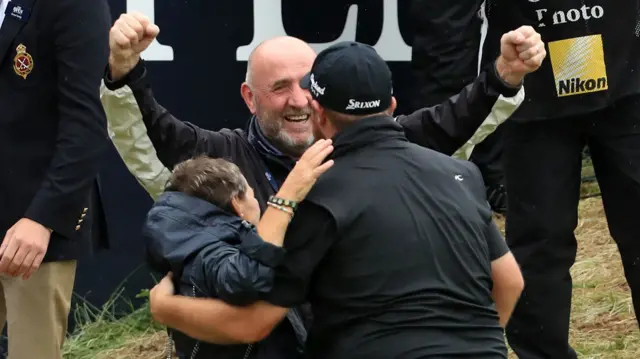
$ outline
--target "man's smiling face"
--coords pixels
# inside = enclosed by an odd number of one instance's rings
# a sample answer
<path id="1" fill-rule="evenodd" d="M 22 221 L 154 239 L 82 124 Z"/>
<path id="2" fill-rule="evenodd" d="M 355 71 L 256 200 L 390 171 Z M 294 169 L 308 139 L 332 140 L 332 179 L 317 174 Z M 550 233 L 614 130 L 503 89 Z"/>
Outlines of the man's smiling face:
<path id="1" fill-rule="evenodd" d="M 303 41 L 292 38 L 280 38 L 269 41 L 256 50 L 250 64 L 249 84 L 251 88 L 252 96 L 250 108 L 257 118 L 262 131 L 274 146 L 283 152 L 294 157 L 301 155 L 314 141 L 311 117 L 313 113 L 310 104 L 307 91 L 300 87 L 300 81 L 310 70 L 316 55 L 314 51 Z"/>

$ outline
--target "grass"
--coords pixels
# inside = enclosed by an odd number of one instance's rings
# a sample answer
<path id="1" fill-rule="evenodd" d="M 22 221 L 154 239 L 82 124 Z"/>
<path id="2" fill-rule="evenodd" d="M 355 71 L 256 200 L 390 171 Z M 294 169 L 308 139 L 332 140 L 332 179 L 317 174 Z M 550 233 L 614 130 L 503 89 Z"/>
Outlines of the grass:
<path id="1" fill-rule="evenodd" d="M 571 272 L 573 280 L 572 317 L 571 319 L 570 341 L 580 358 L 597 359 L 640 359 L 640 334 L 635 317 L 628 287 L 624 278 L 623 271 L 617 247 L 609 234 L 600 198 L 588 198 L 580 202 L 580 219 L 575 232 L 579 243 L 577 258 Z M 512 352 L 509 358 L 517 358 Z M 587 193 L 598 189 L 587 189 Z"/>
<path id="2" fill-rule="evenodd" d="M 138 359 L 161 358 L 166 348 L 166 336 L 163 328 L 152 321 L 147 303 L 139 308 L 135 308 L 127 298 L 121 297 L 122 291 L 118 291 L 101 309 L 84 302 L 77 306 L 74 313 L 77 324 L 77 330 L 65 341 L 64 354 L 64 359 Z M 140 296 L 148 296 L 148 292 L 143 292 Z M 116 311 L 116 307 L 121 307 L 126 307 Z M 122 315 L 125 310 L 127 315 Z"/>
<path id="3" fill-rule="evenodd" d="M 580 204 L 580 220 L 576 230 L 579 246 L 576 262 L 572 269 L 574 283 L 570 340 L 581 359 L 640 359 L 640 334 L 634 314 L 629 291 L 625 281 L 617 247 L 609 235 L 600 197 L 583 199 Z M 119 319 L 113 308 L 116 301 L 125 301 L 117 295 L 101 309 L 85 304 L 76 311 L 76 316 L 79 320 L 79 329 L 65 343 L 65 359 L 158 359 L 166 357 L 167 336 L 163 329 L 152 322 L 146 305 L 136 311 L 131 307 L 132 314 Z M 583 185 L 582 194 L 598 193 L 596 183 Z M 588 165 L 585 169 L 585 175 L 593 174 Z M 497 218 L 498 223 L 503 227 L 503 218 Z M 517 358 L 512 352 L 509 358 Z"/>

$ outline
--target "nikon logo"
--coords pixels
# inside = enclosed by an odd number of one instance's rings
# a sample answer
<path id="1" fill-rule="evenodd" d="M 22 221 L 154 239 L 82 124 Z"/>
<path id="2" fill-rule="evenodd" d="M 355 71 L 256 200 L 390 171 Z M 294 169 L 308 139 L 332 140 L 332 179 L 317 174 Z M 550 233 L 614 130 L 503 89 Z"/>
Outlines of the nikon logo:
<path id="1" fill-rule="evenodd" d="M 600 91 L 606 91 L 608 88 L 608 79 L 601 35 L 589 35 L 581 37 L 552 41 L 548 44 L 557 94 L 559 97 L 583 94 Z"/>
<path id="2" fill-rule="evenodd" d="M 564 96 L 583 93 L 593 92 L 603 90 L 608 88 L 607 83 L 607 78 L 603 77 L 595 79 L 590 79 L 584 80 L 580 78 L 576 77 L 576 78 L 558 81 L 557 85 L 558 91 L 558 96 Z"/>

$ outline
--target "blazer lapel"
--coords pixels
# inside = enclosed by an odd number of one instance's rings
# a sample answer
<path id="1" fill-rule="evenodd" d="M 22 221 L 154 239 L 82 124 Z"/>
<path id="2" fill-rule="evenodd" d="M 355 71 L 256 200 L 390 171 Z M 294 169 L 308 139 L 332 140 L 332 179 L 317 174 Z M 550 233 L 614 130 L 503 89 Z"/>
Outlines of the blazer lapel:
<path id="1" fill-rule="evenodd" d="M 4 21 L 0 28 L 0 63 L 3 63 L 5 58 L 10 51 L 11 44 L 16 36 L 27 22 L 31 19 L 31 10 L 36 0 L 13 0 L 8 3 L 6 14 Z M 21 6 L 23 19 L 21 20 L 12 15 L 14 7 Z"/>

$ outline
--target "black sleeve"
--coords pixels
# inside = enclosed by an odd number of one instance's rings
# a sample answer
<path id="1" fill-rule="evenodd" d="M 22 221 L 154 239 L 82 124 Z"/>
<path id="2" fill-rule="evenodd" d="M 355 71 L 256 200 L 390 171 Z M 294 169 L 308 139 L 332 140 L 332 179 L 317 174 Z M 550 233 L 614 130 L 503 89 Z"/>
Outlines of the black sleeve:
<path id="1" fill-rule="evenodd" d="M 510 251 L 508 246 L 493 217 L 493 213 L 487 200 L 484 182 L 480 171 L 476 165 L 468 161 L 461 161 L 468 169 L 468 177 L 464 180 L 470 188 L 473 196 L 477 202 L 481 213 L 486 225 L 485 234 L 491 261 L 498 259 Z"/>
<path id="2" fill-rule="evenodd" d="M 445 154 L 451 155 L 469 140 L 484 121 L 488 118 L 500 96 L 513 97 L 520 91 L 521 86 L 513 87 L 499 78 L 494 62 L 483 70 L 473 83 L 469 84 L 458 94 L 450 98 L 442 104 L 418 110 L 409 115 L 402 115 L 397 117 L 397 122 L 403 126 L 407 137 L 409 141 Z M 518 107 L 514 105 L 514 111 Z"/>
<path id="3" fill-rule="evenodd" d="M 328 211 L 310 202 L 305 201 L 300 204 L 299 208 L 287 230 L 284 243 L 286 251 L 285 257 L 282 265 L 278 266 L 275 273 L 274 288 L 264 299 L 273 304 L 283 307 L 291 308 L 305 303 L 307 296 L 313 272 L 337 238 L 337 230 L 334 219 Z"/>
<path id="4" fill-rule="evenodd" d="M 201 258 L 202 270 L 209 293 L 214 293 L 216 297 L 232 305 L 247 305 L 259 299 L 261 295 L 271 291 L 273 284 L 274 268 L 282 262 L 284 255 L 284 249 L 263 241 L 255 232 L 255 235 L 245 236 L 242 243 L 236 246 L 220 241 L 206 247 L 198 254 Z"/>
<path id="5" fill-rule="evenodd" d="M 52 2 L 46 10 L 51 12 L 51 16 L 54 20 L 52 28 L 53 46 L 56 56 L 57 91 L 59 120 L 55 151 L 47 173 L 39 189 L 26 211 L 25 216 L 67 237 L 74 237 L 77 219 L 81 214 L 109 143 L 106 125 L 106 118 L 100 99 L 99 89 L 103 70 L 109 54 L 108 35 L 110 16 L 106 2 L 102 0 L 61 0 Z"/>
<path id="6" fill-rule="evenodd" d="M 113 91 L 126 85 L 130 87 L 140 110 L 149 137 L 153 144 L 159 159 L 167 168 L 172 169 L 177 164 L 192 157 L 202 154 L 212 157 L 222 156 L 222 152 L 229 139 L 223 133 L 203 129 L 189 122 L 184 122 L 176 118 L 156 101 L 149 81 L 147 69 L 143 59 L 129 73 L 118 81 L 111 81 L 108 66 L 104 72 L 104 82 L 106 87 Z"/>
<path id="7" fill-rule="evenodd" d="M 497 225 L 492 219 L 488 224 L 486 236 L 488 246 L 489 250 L 490 260 L 493 261 L 500 258 L 509 252 L 510 250 Z"/>

